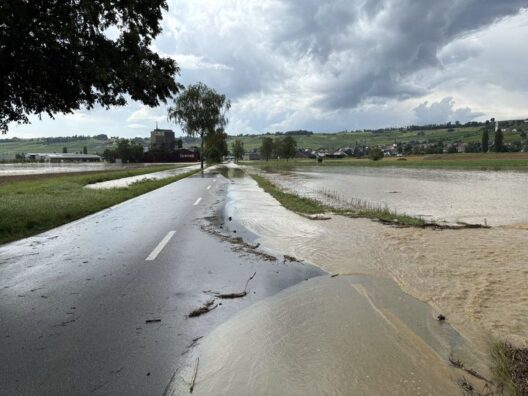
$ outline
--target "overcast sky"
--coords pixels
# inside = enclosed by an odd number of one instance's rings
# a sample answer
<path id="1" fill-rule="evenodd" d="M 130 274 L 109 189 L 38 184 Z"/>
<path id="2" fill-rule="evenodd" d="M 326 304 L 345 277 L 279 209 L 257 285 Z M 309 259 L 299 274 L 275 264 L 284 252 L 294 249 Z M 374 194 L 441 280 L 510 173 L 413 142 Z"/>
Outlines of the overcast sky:
<path id="1" fill-rule="evenodd" d="M 157 52 L 174 58 L 181 67 L 180 81 L 186 85 L 200 80 L 233 100 L 228 130 L 230 134 L 302 129 L 324 132 L 452 121 L 528 118 L 528 0 L 222 0 L 169 0 L 170 11 L 163 18 L 163 32 L 153 45 Z M 126 137 L 147 136 L 158 120 L 159 126 L 177 129 L 166 121 L 166 106 L 152 109 L 131 101 L 127 107 L 77 112 L 67 116 L 57 116 L 55 120 L 32 118 L 32 125 L 11 126 L 8 136 L 29 137 L 104 133 Z"/>

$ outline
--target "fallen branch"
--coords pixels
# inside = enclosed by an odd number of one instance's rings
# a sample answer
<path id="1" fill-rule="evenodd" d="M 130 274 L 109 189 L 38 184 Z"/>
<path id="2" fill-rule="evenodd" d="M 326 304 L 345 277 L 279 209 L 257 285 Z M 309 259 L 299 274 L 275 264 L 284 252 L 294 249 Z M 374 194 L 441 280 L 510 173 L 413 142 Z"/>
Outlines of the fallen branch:
<path id="1" fill-rule="evenodd" d="M 195 385 L 195 382 L 197 375 L 199 361 L 199 357 L 197 357 L 195 362 L 192 379 L 191 378 L 190 390 L 189 388 L 190 393 L 192 393 Z"/>
<path id="2" fill-rule="evenodd" d="M 448 359 L 451 365 L 461 370 L 462 370 L 476 378 L 486 382 L 486 383 L 490 383 L 490 381 L 471 368 L 466 368 L 463 363 L 459 360 L 456 360 L 451 356 L 450 355 Z"/>
<path id="3" fill-rule="evenodd" d="M 215 295 L 217 298 L 224 299 L 232 299 L 245 297 L 247 294 L 246 290 L 242 292 L 238 293 L 233 293 L 221 294 L 215 293 Z"/>
<path id="4" fill-rule="evenodd" d="M 298 262 L 298 260 L 294 257 L 286 254 L 284 255 L 283 256 L 285 261 L 296 262 Z"/>
<path id="5" fill-rule="evenodd" d="M 209 300 L 211 301 L 206 302 L 203 306 L 194 310 L 190 313 L 189 313 L 188 317 L 197 317 L 209 312 L 213 310 L 219 306 L 217 305 L 213 306 L 214 302 L 214 300 Z"/>
<path id="6" fill-rule="evenodd" d="M 245 285 L 245 287 L 243 291 L 234 293 L 224 293 L 212 292 L 212 294 L 216 297 L 220 299 L 232 299 L 245 297 L 248 293 L 247 292 L 247 288 L 250 281 L 256 276 L 256 272 L 254 272 L 254 273 L 247 281 Z"/>

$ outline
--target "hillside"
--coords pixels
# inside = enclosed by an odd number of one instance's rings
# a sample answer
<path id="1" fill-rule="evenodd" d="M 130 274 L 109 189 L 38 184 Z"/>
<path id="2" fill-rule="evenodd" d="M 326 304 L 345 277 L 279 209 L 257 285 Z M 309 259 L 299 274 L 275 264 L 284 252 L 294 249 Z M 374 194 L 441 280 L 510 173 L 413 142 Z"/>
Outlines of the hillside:
<path id="1" fill-rule="evenodd" d="M 410 142 L 431 143 L 441 141 L 446 144 L 457 143 L 480 142 L 483 124 L 479 125 L 463 126 L 449 128 L 441 128 L 414 127 L 410 129 L 388 129 L 372 131 L 358 131 L 331 133 L 317 133 L 295 136 L 298 148 L 319 149 L 327 149 L 331 150 L 344 147 L 353 147 L 357 145 L 386 145 L 399 142 L 403 143 Z M 73 137 L 62 138 L 18 139 L 0 139 L 0 155 L 34 152 L 62 152 L 63 147 L 67 147 L 68 153 L 82 152 L 85 145 L 89 153 L 101 153 L 114 144 L 114 138 L 106 139 L 98 137 Z M 500 125 L 507 130 L 504 134 L 505 143 L 527 141 L 521 134 L 528 131 L 528 124 L 523 121 L 503 121 Z M 229 136 L 228 141 L 229 147 L 235 139 L 242 140 L 247 151 L 260 148 L 262 137 L 278 137 L 284 135 L 278 134 L 263 134 L 259 135 Z M 184 147 L 199 146 L 199 139 L 195 138 L 183 137 Z M 148 138 L 144 138 L 142 143 L 148 145 Z"/>
<path id="2" fill-rule="evenodd" d="M 0 154 L 11 154 L 35 152 L 39 152 L 62 153 L 63 147 L 67 147 L 68 153 L 82 152 L 84 146 L 86 146 L 89 154 L 103 153 L 103 151 L 113 145 L 113 140 L 104 140 L 92 138 L 86 139 L 75 139 L 69 138 L 73 140 L 67 141 L 51 142 L 44 139 L 4 139 L 0 140 Z"/>
<path id="3" fill-rule="evenodd" d="M 369 146 L 374 145 L 385 145 L 400 142 L 404 143 L 412 141 L 419 141 L 425 143 L 441 141 L 445 143 L 457 143 L 480 142 L 481 138 L 481 126 L 472 126 L 450 129 L 439 129 L 405 130 L 396 129 L 371 132 L 347 132 L 306 135 L 294 136 L 297 142 L 298 148 L 321 149 L 328 149 L 332 150 L 342 147 L 354 147 L 356 144 Z M 278 136 L 270 133 L 270 135 L 249 135 L 235 137 L 231 136 L 228 141 L 229 144 L 236 139 L 240 139 L 244 144 L 246 150 L 252 150 L 260 147 L 262 138 L 267 136 L 272 137 Z M 506 143 L 524 140 L 520 135 L 522 128 L 510 128 L 504 134 Z M 513 132 L 512 129 L 517 129 L 517 132 Z M 528 126 L 523 129 L 528 130 Z"/>

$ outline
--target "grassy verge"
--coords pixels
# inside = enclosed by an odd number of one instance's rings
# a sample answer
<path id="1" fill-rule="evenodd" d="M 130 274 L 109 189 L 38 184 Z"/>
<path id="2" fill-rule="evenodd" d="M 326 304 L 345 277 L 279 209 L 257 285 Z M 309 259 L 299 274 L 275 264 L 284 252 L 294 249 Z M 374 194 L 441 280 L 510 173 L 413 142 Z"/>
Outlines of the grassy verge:
<path id="1" fill-rule="evenodd" d="M 60 176 L 56 177 L 47 175 L 41 179 L 23 180 L 0 184 L 0 244 L 36 234 L 83 217 L 189 176 L 198 171 L 193 171 L 161 180 L 150 180 L 136 183 L 126 188 L 104 190 L 86 189 L 85 185 L 104 181 L 145 174 L 172 168 L 167 166 L 121 171 L 93 172 L 89 174 Z"/>
<path id="2" fill-rule="evenodd" d="M 281 190 L 274 184 L 265 178 L 259 175 L 251 174 L 251 176 L 263 190 L 271 195 L 287 209 L 297 213 L 306 215 L 323 213 L 332 211 L 334 208 L 322 204 L 316 200 L 300 196 Z"/>
<path id="3" fill-rule="evenodd" d="M 286 170 L 294 167 L 311 166 L 319 166 L 323 167 L 332 166 L 369 167 L 394 167 L 409 168 L 442 169 L 483 170 L 505 170 L 528 171 L 528 153 L 486 153 L 484 154 L 449 154 L 405 157 L 405 159 L 392 157 L 383 159 L 379 161 L 374 161 L 367 159 L 343 158 L 345 159 L 326 159 L 321 164 L 312 159 L 277 160 L 263 161 L 245 161 L 243 164 L 271 170 Z"/>
<path id="4" fill-rule="evenodd" d="M 337 209 L 334 210 L 335 213 L 344 216 L 354 218 L 367 218 L 382 221 L 380 222 L 406 226 L 423 227 L 427 225 L 427 222 L 420 218 L 394 212 L 387 208 L 370 208 L 368 209 L 349 210 Z"/>
<path id="5" fill-rule="evenodd" d="M 518 349 L 505 342 L 497 342 L 492 347 L 491 353 L 492 363 L 492 369 L 495 381 L 502 387 L 507 395 L 528 395 L 528 349 Z"/>
<path id="6" fill-rule="evenodd" d="M 422 219 L 406 215 L 398 214 L 391 211 L 387 208 L 365 207 L 350 209 L 340 209 L 325 205 L 316 200 L 304 197 L 288 192 L 283 191 L 274 184 L 265 178 L 259 175 L 251 174 L 253 178 L 263 190 L 270 194 L 286 208 L 299 214 L 308 215 L 329 212 L 353 218 L 367 218 L 377 220 L 388 223 L 409 226 L 425 226 L 426 222 Z"/>

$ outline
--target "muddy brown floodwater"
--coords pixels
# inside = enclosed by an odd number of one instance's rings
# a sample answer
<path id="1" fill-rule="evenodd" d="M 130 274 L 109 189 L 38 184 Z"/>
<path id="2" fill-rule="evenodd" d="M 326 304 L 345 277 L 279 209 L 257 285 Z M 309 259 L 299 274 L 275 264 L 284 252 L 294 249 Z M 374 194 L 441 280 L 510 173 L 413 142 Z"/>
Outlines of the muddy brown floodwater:
<path id="1" fill-rule="evenodd" d="M 528 224 L 520 222 L 523 212 L 513 223 L 485 229 L 435 230 L 430 229 L 390 227 L 367 219 L 352 219 L 336 216 L 327 221 L 311 221 L 285 210 L 272 197 L 261 198 L 261 191 L 251 179 L 245 179 L 231 185 L 232 207 L 236 206 L 241 222 L 259 235 L 267 245 L 316 264 L 329 271 L 343 273 L 375 273 L 391 277 L 407 292 L 432 306 L 446 315 L 452 323 L 483 349 L 487 347 L 490 337 L 505 339 L 520 347 L 528 347 L 528 265 Z M 280 183 L 282 178 L 273 174 L 272 179 L 275 183 Z M 508 197 L 503 198 L 504 205 L 509 206 Z"/>
<path id="2" fill-rule="evenodd" d="M 483 229 L 439 230 L 391 227 L 366 219 L 353 219 L 331 215 L 328 221 L 314 221 L 286 210 L 251 179 L 232 169 L 223 172 L 230 180 L 227 203 L 224 210 L 226 232 L 233 228 L 271 254 L 281 253 L 319 266 L 330 273 L 302 283 L 249 307 L 212 332 L 193 353 L 187 365 L 178 374 L 167 394 L 186 393 L 198 357 L 199 364 L 194 393 L 239 395 L 254 394 L 308 395 L 328 394 L 343 395 L 355 394 L 454 395 L 463 393 L 459 383 L 463 377 L 481 391 L 486 384 L 467 372 L 448 365 L 450 358 L 486 378 L 490 378 L 488 351 L 493 338 L 506 339 L 519 346 L 527 345 L 528 331 L 524 325 L 528 317 L 528 269 L 526 265 L 528 228 L 521 224 Z M 446 321 L 435 320 L 440 312 L 447 317 Z"/>

